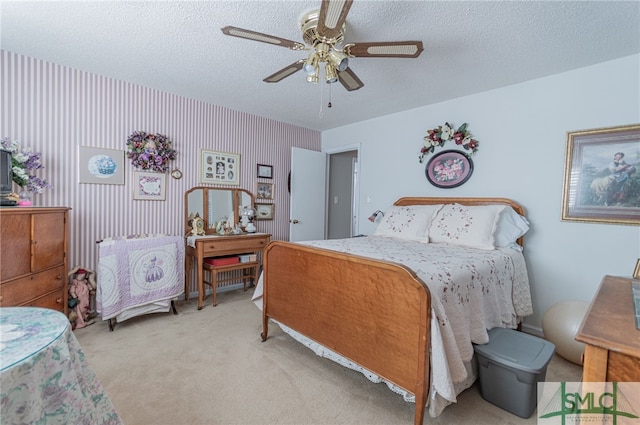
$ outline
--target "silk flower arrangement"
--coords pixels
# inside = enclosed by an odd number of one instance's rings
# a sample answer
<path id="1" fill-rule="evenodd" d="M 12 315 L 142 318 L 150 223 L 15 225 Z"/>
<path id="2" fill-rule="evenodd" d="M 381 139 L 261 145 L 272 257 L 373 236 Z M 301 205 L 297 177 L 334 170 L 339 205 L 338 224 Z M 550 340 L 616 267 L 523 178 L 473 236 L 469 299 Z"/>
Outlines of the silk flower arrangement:
<path id="1" fill-rule="evenodd" d="M 443 146 L 448 141 L 452 141 L 457 145 L 462 147 L 467 151 L 472 151 L 465 154 L 470 157 L 477 152 L 479 146 L 479 142 L 473 138 L 467 129 L 467 123 L 463 124 L 455 130 L 453 126 L 447 122 L 445 124 L 436 128 L 429 130 L 427 135 L 423 138 L 424 144 L 420 151 L 419 158 L 419 163 L 423 162 L 424 157 L 434 152 L 436 146 Z"/>
<path id="2" fill-rule="evenodd" d="M 42 163 L 41 153 L 35 152 L 29 147 L 21 149 L 18 141 L 11 141 L 8 137 L 4 137 L 0 142 L 0 146 L 4 149 L 10 151 L 12 155 L 12 181 L 24 190 L 34 193 L 42 193 L 45 189 L 54 187 L 45 180 L 32 173 L 45 167 Z"/>

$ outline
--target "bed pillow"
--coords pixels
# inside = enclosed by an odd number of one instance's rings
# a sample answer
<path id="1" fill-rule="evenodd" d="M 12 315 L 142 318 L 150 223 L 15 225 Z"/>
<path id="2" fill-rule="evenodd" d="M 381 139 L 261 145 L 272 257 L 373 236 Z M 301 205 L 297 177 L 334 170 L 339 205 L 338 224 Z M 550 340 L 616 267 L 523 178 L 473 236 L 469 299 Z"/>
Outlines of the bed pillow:
<path id="1" fill-rule="evenodd" d="M 504 205 L 465 206 L 460 204 L 445 204 L 436 215 L 429 230 L 430 241 L 436 243 L 447 243 L 487 250 L 495 249 L 494 233 L 496 229 L 500 214 L 505 207 Z"/>
<path id="2" fill-rule="evenodd" d="M 389 237 L 395 237 L 407 240 L 415 240 L 428 243 L 428 228 L 435 215 L 443 205 L 440 204 L 436 205 L 422 205 L 400 206 L 393 206 L 385 212 L 384 217 L 375 230 L 374 235 Z"/>
<path id="3" fill-rule="evenodd" d="M 500 214 L 496 230 L 494 234 L 495 244 L 496 247 L 508 247 L 521 248 L 516 242 L 518 238 L 524 235 L 529 229 L 529 224 L 527 220 L 519 214 L 510 206 L 506 206 Z"/>

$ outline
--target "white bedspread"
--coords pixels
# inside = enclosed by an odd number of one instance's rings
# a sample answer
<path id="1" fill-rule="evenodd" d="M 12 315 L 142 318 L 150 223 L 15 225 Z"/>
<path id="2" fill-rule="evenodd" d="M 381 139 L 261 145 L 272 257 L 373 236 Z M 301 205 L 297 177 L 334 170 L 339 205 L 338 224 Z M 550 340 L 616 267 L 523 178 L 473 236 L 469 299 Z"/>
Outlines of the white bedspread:
<path id="1" fill-rule="evenodd" d="M 107 239 L 99 242 L 99 261 L 97 277 L 97 291 L 96 298 L 97 310 L 101 315 L 103 320 L 114 318 L 120 322 L 138 315 L 161 311 L 169 311 L 170 301 L 184 292 L 184 238 L 180 236 L 156 236 L 142 235 Z"/>
<path id="2" fill-rule="evenodd" d="M 429 410 L 431 416 L 438 416 L 447 405 L 456 401 L 456 396 L 474 382 L 476 374 L 471 372 L 470 363 L 474 353 L 473 343 L 481 344 L 489 342 L 487 330 L 496 327 L 515 328 L 522 317 L 533 314 L 528 277 L 523 254 L 517 250 L 506 248 L 491 251 L 446 244 L 430 244 L 378 236 L 302 242 L 307 245 L 403 264 L 412 269 L 430 288 L 432 308 L 431 339 L 431 380 Z M 381 378 L 286 327 L 282 326 L 285 331 L 320 355 L 331 359 L 347 367 L 360 371 L 373 382 L 383 382 Z M 251 299 L 262 309 L 262 276 Z M 408 401 L 415 401 L 415 396 L 387 381 L 389 388 L 402 395 Z"/>

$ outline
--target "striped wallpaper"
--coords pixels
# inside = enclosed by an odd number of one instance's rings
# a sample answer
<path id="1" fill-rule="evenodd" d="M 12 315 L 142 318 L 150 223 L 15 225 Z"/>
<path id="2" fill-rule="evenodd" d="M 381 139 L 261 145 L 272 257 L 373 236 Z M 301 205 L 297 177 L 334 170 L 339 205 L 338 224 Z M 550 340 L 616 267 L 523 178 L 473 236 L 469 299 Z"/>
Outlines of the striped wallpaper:
<path id="1" fill-rule="evenodd" d="M 257 163 L 273 165 L 274 177 L 274 188 L 275 220 L 257 222 L 258 231 L 271 233 L 273 239 L 287 240 L 289 233 L 289 198 L 287 188 L 287 175 L 290 169 L 291 146 L 320 151 L 322 133 L 160 91 L 9 52 L 0 49 L 1 100 L 0 137 L 8 137 L 41 152 L 45 168 L 37 173 L 55 186 L 34 197 L 34 206 L 66 206 L 71 208 L 70 215 L 69 267 L 80 266 L 96 270 L 97 266 L 97 241 L 107 237 L 140 233 L 184 234 L 183 195 L 190 187 L 198 186 L 198 165 L 201 148 L 240 154 L 240 187 L 255 192 Z M 125 185 L 99 184 L 79 184 L 78 179 L 78 146 L 86 146 L 122 150 L 124 155 L 127 137 L 135 130 L 162 134 L 170 138 L 178 154 L 170 166 L 184 171 L 180 181 L 167 176 L 166 201 L 133 200 L 131 185 L 133 166 L 125 159 Z"/>

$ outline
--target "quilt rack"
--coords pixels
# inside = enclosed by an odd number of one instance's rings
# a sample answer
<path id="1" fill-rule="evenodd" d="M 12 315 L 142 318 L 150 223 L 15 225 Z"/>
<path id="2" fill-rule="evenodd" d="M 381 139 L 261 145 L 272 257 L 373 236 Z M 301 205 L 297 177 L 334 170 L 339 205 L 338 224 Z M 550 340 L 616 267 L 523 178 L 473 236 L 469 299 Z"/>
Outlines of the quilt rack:
<path id="1" fill-rule="evenodd" d="M 109 321 L 109 330 L 113 332 L 115 324 L 140 315 L 172 311 L 174 315 L 178 314 L 174 300 L 184 293 L 184 237 L 159 234 L 142 234 L 108 238 L 96 242 L 98 246 L 98 259 L 96 308 L 102 319 Z"/>

